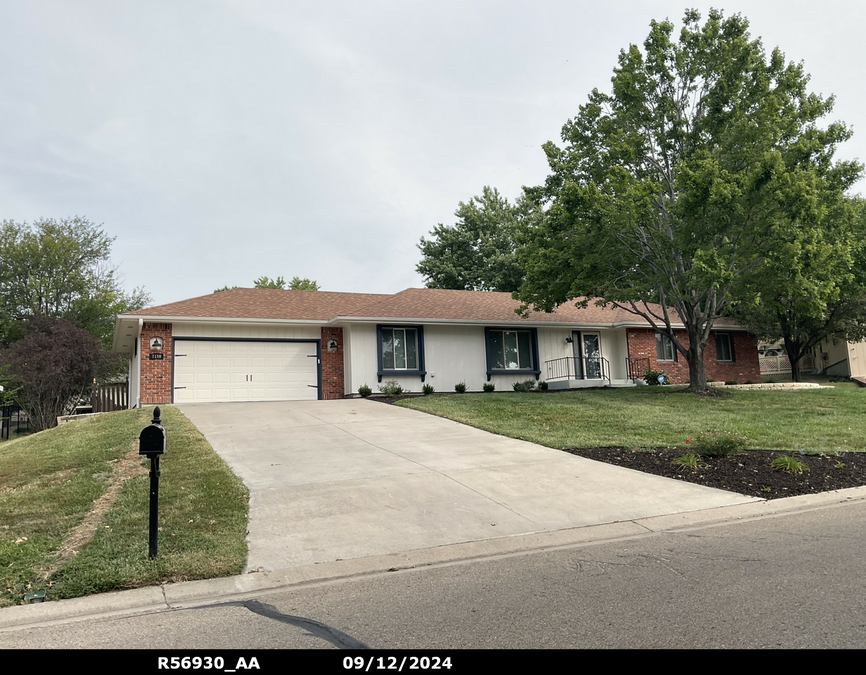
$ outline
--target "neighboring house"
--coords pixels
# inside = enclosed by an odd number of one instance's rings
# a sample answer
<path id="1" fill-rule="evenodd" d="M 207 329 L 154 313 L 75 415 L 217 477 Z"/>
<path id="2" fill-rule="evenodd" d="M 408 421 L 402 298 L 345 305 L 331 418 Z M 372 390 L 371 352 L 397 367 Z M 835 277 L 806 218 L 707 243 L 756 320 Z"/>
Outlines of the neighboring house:
<path id="1" fill-rule="evenodd" d="M 815 373 L 839 377 L 866 378 L 866 342 L 827 341 L 814 349 L 812 355 Z M 811 368 L 807 370 L 801 361 L 800 369 L 801 373 L 810 372 Z"/>
<path id="2" fill-rule="evenodd" d="M 405 390 L 420 392 L 425 383 L 442 392 L 452 392 L 456 383 L 465 382 L 468 391 L 481 391 L 484 384 L 493 383 L 497 391 L 511 391 L 513 383 L 528 379 L 546 380 L 551 388 L 574 388 L 586 386 L 631 386 L 649 368 L 666 371 L 674 384 L 688 380 L 688 367 L 667 338 L 655 334 L 644 320 L 623 310 L 567 304 L 552 313 L 534 312 L 524 319 L 514 313 L 519 303 L 506 293 L 411 288 L 393 295 L 239 288 L 117 316 L 113 349 L 130 355 L 130 406 L 187 402 L 334 399 L 354 395 L 365 383 L 375 391 L 382 381 L 397 380 Z M 741 381 L 760 379 L 755 339 L 736 324 L 721 319 L 704 353 L 708 379 Z"/>

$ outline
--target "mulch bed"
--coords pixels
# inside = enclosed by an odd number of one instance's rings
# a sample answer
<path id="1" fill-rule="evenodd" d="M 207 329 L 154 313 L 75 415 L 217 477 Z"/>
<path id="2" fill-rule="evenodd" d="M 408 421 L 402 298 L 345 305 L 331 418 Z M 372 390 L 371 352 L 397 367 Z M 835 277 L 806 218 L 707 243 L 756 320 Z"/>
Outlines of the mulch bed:
<path id="1" fill-rule="evenodd" d="M 749 450 L 730 457 L 705 457 L 707 466 L 699 469 L 682 468 L 673 463 L 673 459 L 691 451 L 683 448 L 663 448 L 648 450 L 635 450 L 619 447 L 573 448 L 565 451 L 579 456 L 666 477 L 762 498 L 771 499 L 830 491 L 866 485 L 866 453 L 841 453 L 837 456 L 817 455 L 760 450 Z M 785 471 L 771 469 L 770 462 L 782 454 L 792 454 L 807 465 L 809 469 L 800 474 L 792 474 Z"/>

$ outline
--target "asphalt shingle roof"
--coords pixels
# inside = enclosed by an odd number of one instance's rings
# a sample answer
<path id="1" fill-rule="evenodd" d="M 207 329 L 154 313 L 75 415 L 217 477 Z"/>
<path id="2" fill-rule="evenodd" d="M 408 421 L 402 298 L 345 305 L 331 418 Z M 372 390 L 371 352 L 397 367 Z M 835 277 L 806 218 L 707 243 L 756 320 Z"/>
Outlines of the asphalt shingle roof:
<path id="1" fill-rule="evenodd" d="M 327 322 L 336 318 L 465 321 L 487 322 L 570 323 L 601 325 L 644 323 L 643 319 L 622 309 L 610 307 L 603 308 L 591 303 L 585 308 L 579 308 L 570 302 L 559 307 L 552 313 L 532 312 L 524 319 L 514 311 L 521 304 L 507 293 L 417 288 L 410 288 L 394 294 L 341 293 L 322 291 L 295 291 L 291 290 L 235 288 L 187 300 L 141 309 L 125 316 L 300 320 Z"/>

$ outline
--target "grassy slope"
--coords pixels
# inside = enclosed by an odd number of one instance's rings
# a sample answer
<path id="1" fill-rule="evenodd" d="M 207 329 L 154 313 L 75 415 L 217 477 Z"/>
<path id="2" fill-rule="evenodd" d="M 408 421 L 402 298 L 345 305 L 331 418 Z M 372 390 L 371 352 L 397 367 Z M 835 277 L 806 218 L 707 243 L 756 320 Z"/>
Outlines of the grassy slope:
<path id="1" fill-rule="evenodd" d="M 401 400 L 398 404 L 445 417 L 490 431 L 556 448 L 620 446 L 627 447 L 683 447 L 687 437 L 711 430 L 737 432 L 749 436 L 749 447 L 828 452 L 866 449 L 866 416 L 862 414 L 866 391 L 849 387 L 803 391 L 728 391 L 726 396 L 701 398 L 658 387 L 632 388 L 522 394 L 506 393 L 428 396 Z"/>
<path id="2" fill-rule="evenodd" d="M 63 540 L 81 522 L 97 498 L 105 492 L 114 463 L 134 447 L 141 429 L 150 421 L 150 410 L 121 411 L 85 419 L 51 430 L 0 444 L 0 606 L 17 603 L 28 589 L 48 589 L 48 599 L 79 596 L 113 589 L 134 587 L 166 581 L 217 577 L 241 572 L 246 555 L 247 490 L 181 412 L 165 406 L 162 421 L 167 430 L 167 451 L 161 462 L 159 502 L 160 536 L 158 557 L 152 561 L 147 558 L 148 499 L 149 479 L 145 472 L 124 483 L 114 504 L 105 512 L 93 538 L 82 546 L 78 554 L 54 572 L 47 582 L 38 580 L 39 572 L 50 567 Z"/>

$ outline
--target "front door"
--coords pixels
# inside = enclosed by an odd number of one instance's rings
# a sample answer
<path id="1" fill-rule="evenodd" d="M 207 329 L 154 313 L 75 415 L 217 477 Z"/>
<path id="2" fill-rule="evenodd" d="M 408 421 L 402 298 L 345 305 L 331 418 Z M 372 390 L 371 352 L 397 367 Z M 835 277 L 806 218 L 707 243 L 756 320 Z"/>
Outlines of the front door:
<path id="1" fill-rule="evenodd" d="M 583 332 L 573 331 L 573 347 L 576 364 L 577 379 L 601 379 L 602 375 L 601 365 L 600 336 L 598 332 Z"/>

